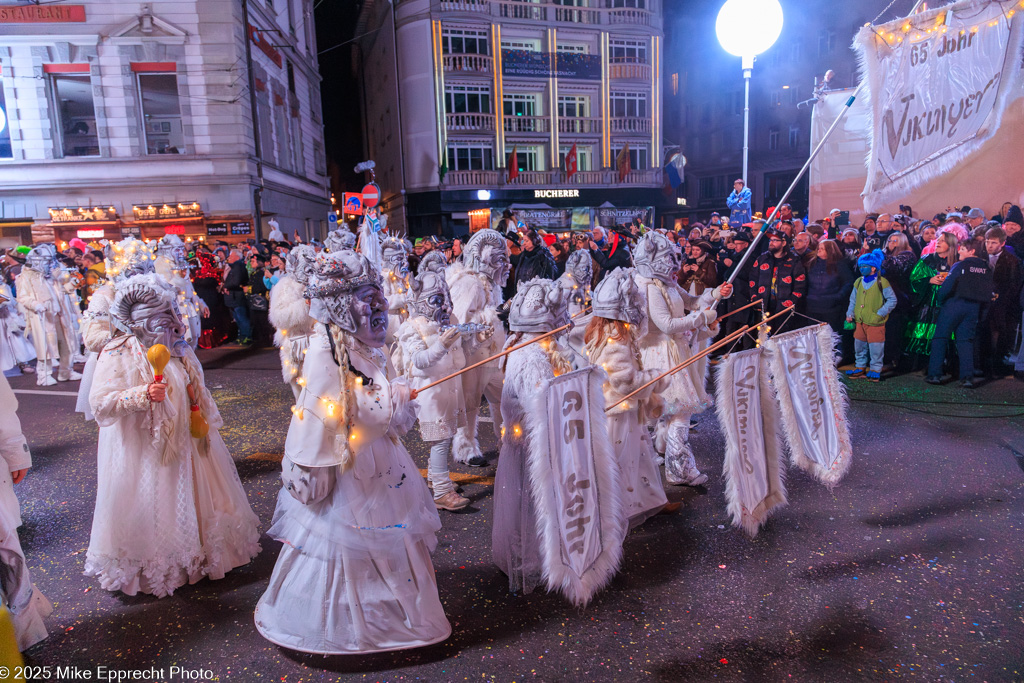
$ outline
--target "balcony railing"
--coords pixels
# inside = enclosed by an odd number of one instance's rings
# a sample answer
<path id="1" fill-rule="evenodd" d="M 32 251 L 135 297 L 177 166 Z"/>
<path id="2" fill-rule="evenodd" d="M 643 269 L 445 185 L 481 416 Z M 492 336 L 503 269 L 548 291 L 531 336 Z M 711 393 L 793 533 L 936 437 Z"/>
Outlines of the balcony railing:
<path id="1" fill-rule="evenodd" d="M 441 0 L 440 4 L 442 11 L 479 12 L 489 14 L 491 13 L 491 5 L 489 0 Z"/>
<path id="2" fill-rule="evenodd" d="M 628 118 L 611 118 L 610 123 L 611 133 L 625 133 L 648 134 L 651 132 L 651 118 L 640 118 L 630 117 Z"/>
<path id="3" fill-rule="evenodd" d="M 478 187 L 495 186 L 499 184 L 504 176 L 504 172 L 495 171 L 473 170 L 468 171 L 449 171 L 446 175 L 444 181 L 444 185 L 449 186 L 465 186 Z"/>
<path id="4" fill-rule="evenodd" d="M 656 26 L 655 14 L 647 9 L 609 7 L 605 0 L 588 0 L 577 5 L 565 4 L 556 0 L 543 0 L 539 1 L 523 0 L 440 0 L 441 10 L 454 11 L 469 11 L 486 13 L 499 18 L 526 21 L 556 22 L 591 25 L 613 25 L 634 24 L 646 26 Z"/>
<path id="5" fill-rule="evenodd" d="M 520 133 L 550 133 L 550 118 L 542 116 L 512 116 L 506 115 L 503 120 L 504 122 L 504 129 L 507 132 Z"/>
<path id="6" fill-rule="evenodd" d="M 563 170 L 543 171 L 524 171 L 512 182 L 507 181 L 508 169 L 496 170 L 451 171 L 447 173 L 443 184 L 447 187 L 470 187 L 474 188 L 501 187 L 510 185 L 548 187 L 599 187 L 632 186 L 660 187 L 663 182 L 662 171 L 658 169 L 638 170 L 632 171 L 620 182 L 617 170 L 608 169 L 593 171 L 580 171 L 567 179 Z"/>
<path id="7" fill-rule="evenodd" d="M 473 73 L 488 74 L 492 73 L 493 63 L 493 58 L 487 55 L 473 54 L 445 54 L 443 60 L 445 72 Z"/>
<path id="8" fill-rule="evenodd" d="M 598 118 L 578 118 L 560 117 L 558 120 L 559 133 L 580 134 L 600 134 L 602 131 L 602 119 Z"/>
<path id="9" fill-rule="evenodd" d="M 498 3 L 499 11 L 499 16 L 503 18 L 538 21 L 548 21 L 548 5 L 531 2 L 515 1 L 512 2 L 502 2 Z"/>
<path id="10" fill-rule="evenodd" d="M 649 11 L 637 9 L 615 9 L 608 12 L 607 18 L 609 24 L 634 24 L 648 26 L 653 25 L 652 15 Z"/>
<path id="11" fill-rule="evenodd" d="M 597 10 L 578 7 L 572 7 L 554 6 L 554 21 L 584 24 L 591 24 L 596 25 L 601 24 L 601 13 Z"/>
<path id="12" fill-rule="evenodd" d="M 630 62 L 614 62 L 610 64 L 610 79 L 622 79 L 650 81 L 652 72 L 649 64 Z"/>
<path id="13" fill-rule="evenodd" d="M 472 131 L 482 131 L 489 132 L 495 130 L 494 114 L 470 113 L 447 113 L 446 118 L 447 130 Z"/>

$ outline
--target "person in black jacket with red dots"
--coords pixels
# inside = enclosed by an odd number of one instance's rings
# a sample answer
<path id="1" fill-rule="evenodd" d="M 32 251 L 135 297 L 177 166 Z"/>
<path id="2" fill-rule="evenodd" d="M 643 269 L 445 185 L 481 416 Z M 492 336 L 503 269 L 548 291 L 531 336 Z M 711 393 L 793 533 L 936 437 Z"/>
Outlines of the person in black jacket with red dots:
<path id="1" fill-rule="evenodd" d="M 769 228 L 767 233 L 768 249 L 758 256 L 750 270 L 749 293 L 751 302 L 761 298 L 763 308 L 770 316 L 796 304 L 796 310 L 802 310 L 807 290 L 807 280 L 805 268 L 801 258 L 790 248 L 788 235 L 775 228 Z M 781 332 L 785 329 L 795 329 L 802 326 L 794 317 L 790 317 L 787 324 L 776 326 L 775 333 Z"/>

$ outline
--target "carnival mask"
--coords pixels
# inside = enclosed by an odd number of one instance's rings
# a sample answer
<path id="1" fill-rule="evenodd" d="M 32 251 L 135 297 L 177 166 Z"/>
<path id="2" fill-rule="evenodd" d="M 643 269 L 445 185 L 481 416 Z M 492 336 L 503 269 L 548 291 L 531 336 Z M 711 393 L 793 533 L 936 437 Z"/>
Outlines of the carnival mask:
<path id="1" fill-rule="evenodd" d="M 167 259 L 175 270 L 184 271 L 188 269 L 187 254 L 185 246 L 181 239 L 176 235 L 166 235 L 157 242 L 156 250 L 156 254 Z"/>
<path id="2" fill-rule="evenodd" d="M 339 229 L 329 232 L 324 241 L 324 247 L 329 252 L 338 252 L 344 250 L 354 250 L 357 242 L 357 235 L 346 229 Z"/>
<path id="3" fill-rule="evenodd" d="M 570 254 L 566 263 L 566 271 L 570 273 L 576 285 L 581 288 L 589 287 L 592 281 L 593 273 L 593 261 L 588 251 L 584 249 L 578 249 Z"/>
<path id="4" fill-rule="evenodd" d="M 464 250 L 463 257 L 468 269 L 482 274 L 499 287 L 504 287 L 511 271 L 507 242 L 501 234 L 491 229 L 485 229 L 477 232 L 469 241 Z"/>
<path id="5" fill-rule="evenodd" d="M 367 346 L 374 348 L 384 347 L 388 325 L 388 303 L 380 287 L 376 285 L 362 285 L 356 289 L 351 296 L 351 312 L 356 328 L 352 335 Z"/>
<path id="6" fill-rule="evenodd" d="M 404 240 L 393 237 L 389 237 L 382 243 L 382 254 L 383 268 L 399 278 L 403 279 L 407 277 L 409 273 L 408 258 L 408 252 L 406 248 Z"/>
<path id="7" fill-rule="evenodd" d="M 667 283 L 675 282 L 682 263 L 682 257 L 679 248 L 666 237 L 656 232 L 650 232 L 640 239 L 634 251 L 634 264 L 638 273 L 644 277 L 657 279 Z"/>
<path id="8" fill-rule="evenodd" d="M 416 314 L 436 323 L 442 327 L 450 324 L 452 305 L 449 289 L 444 275 L 447 262 L 442 252 L 433 251 L 426 255 L 420 265 L 420 271 L 409 284 L 413 292 L 413 309 Z"/>
<path id="9" fill-rule="evenodd" d="M 305 290 L 305 297 L 310 299 L 310 316 L 323 324 L 333 324 L 370 347 L 383 346 L 387 328 L 387 301 L 381 290 L 381 276 L 376 267 L 365 257 L 351 250 L 318 254 L 314 271 Z"/>
<path id="10" fill-rule="evenodd" d="M 520 284 L 516 296 L 512 299 L 509 317 L 509 329 L 513 331 L 526 332 L 547 332 L 570 323 L 564 293 L 556 282 L 541 278 L 535 278 L 527 282 Z"/>
<path id="11" fill-rule="evenodd" d="M 306 245 L 296 245 L 288 254 L 286 258 L 287 268 L 287 272 L 298 282 L 304 285 L 308 284 L 310 277 L 315 270 L 315 264 L 317 255 L 315 250 L 312 246 Z"/>
<path id="12" fill-rule="evenodd" d="M 188 345 L 184 338 L 185 328 L 176 305 L 176 291 L 153 274 L 137 276 L 123 282 L 110 309 L 110 314 L 120 326 L 130 331 L 146 349 L 158 344 L 164 344 L 173 356 L 180 357 L 185 355 Z"/>
<path id="13" fill-rule="evenodd" d="M 644 295 L 635 282 L 635 268 L 619 268 L 608 273 L 594 290 L 592 302 L 594 316 L 629 323 L 636 337 L 643 336 L 646 332 L 647 317 L 646 312 L 647 305 Z"/>
<path id="14" fill-rule="evenodd" d="M 58 264 L 56 257 L 56 248 L 51 244 L 41 244 L 32 248 L 26 257 L 26 267 L 41 274 L 45 277 L 50 278 Z"/>

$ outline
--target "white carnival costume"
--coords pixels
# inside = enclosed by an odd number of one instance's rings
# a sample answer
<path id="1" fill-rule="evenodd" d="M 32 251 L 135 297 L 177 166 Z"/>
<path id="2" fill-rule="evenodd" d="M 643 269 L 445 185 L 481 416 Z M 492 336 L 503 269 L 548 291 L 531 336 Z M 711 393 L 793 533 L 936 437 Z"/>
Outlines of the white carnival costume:
<path id="1" fill-rule="evenodd" d="M 382 262 L 383 292 L 389 303 L 389 323 L 386 343 L 389 348 L 394 345 L 398 329 L 409 316 L 411 304 L 408 256 L 410 252 L 405 241 L 397 237 L 387 237 L 382 244 Z"/>
<path id="2" fill-rule="evenodd" d="M 580 358 L 576 365 L 585 365 L 584 345 L 585 347 L 584 334 L 592 316 L 587 310 L 591 303 L 591 284 L 593 276 L 593 261 L 587 249 L 578 249 L 571 253 L 566 262 L 565 272 L 557 281 L 564 291 L 567 298 L 568 313 L 574 325 L 568 336 L 568 344 Z"/>
<path id="3" fill-rule="evenodd" d="M 109 315 L 134 334 L 108 342 L 97 362 L 90 402 L 100 428 L 98 455 L 96 505 L 84 574 L 98 577 L 103 589 L 134 595 L 139 592 L 165 597 L 179 587 L 205 578 L 220 579 L 233 568 L 246 564 L 259 553 L 259 520 L 251 509 L 232 460 L 218 431 L 223 422 L 204 381 L 202 367 L 183 338 L 184 326 L 175 309 L 176 290 L 154 274 L 135 276 L 120 284 Z M 167 347 L 172 355 L 163 372 L 163 385 L 154 383 L 154 373 L 147 359 L 147 349 L 158 343 Z M 207 436 L 195 437 L 190 431 L 190 413 L 196 409 L 210 426 Z M 151 391 L 161 386 L 167 387 L 164 401 L 152 402 Z"/>
<path id="4" fill-rule="evenodd" d="M 680 248 L 658 232 L 649 232 L 640 239 L 634 251 L 637 284 L 648 301 L 648 332 L 639 342 L 644 368 L 660 374 L 679 365 L 692 355 L 692 346 L 706 335 L 714 336 L 714 329 L 709 329 L 718 316 L 710 307 L 713 300 L 723 298 L 722 287 L 707 291 L 699 298 L 689 294 L 679 286 L 676 278 L 682 261 Z M 705 379 L 689 369 L 672 374 L 668 386 L 660 395 L 665 403 L 665 474 L 668 482 L 677 485 L 700 485 L 706 483 L 708 476 L 698 471 L 689 442 L 690 415 L 707 407 L 709 400 L 703 386 Z"/>
<path id="5" fill-rule="evenodd" d="M 480 334 L 463 336 L 462 343 L 468 366 L 499 353 L 505 342 L 504 329 L 497 315 L 497 309 L 502 303 L 502 289 L 507 281 L 511 268 L 507 243 L 501 234 L 491 229 L 484 229 L 477 232 L 467 243 L 463 252 L 463 263 L 448 268 L 447 279 L 453 304 L 453 318 L 460 323 L 475 323 L 488 326 L 495 331 L 490 335 Z M 500 406 L 503 378 L 498 360 L 462 374 L 463 391 L 467 412 L 467 426 L 459 429 L 453 443 L 455 461 L 483 467 L 487 462 L 480 451 L 476 433 L 481 397 L 486 397 L 495 430 L 500 429 L 501 411 Z"/>
<path id="6" fill-rule="evenodd" d="M 131 236 L 118 243 L 109 245 L 106 250 L 106 273 L 109 279 L 104 285 L 95 290 L 82 317 L 81 331 L 87 358 L 82 374 L 75 411 L 82 413 L 87 421 L 95 419 L 89 404 L 89 399 L 99 353 L 115 337 L 128 334 L 128 330 L 119 328 L 109 314 L 116 292 L 115 285 L 133 276 L 156 272 L 152 254 L 146 243 Z"/>
<path id="7" fill-rule="evenodd" d="M 607 430 L 619 468 L 620 498 L 631 529 L 663 509 L 668 502 L 662 483 L 655 450 L 647 426 L 649 419 L 659 417 L 663 406 L 659 393 L 669 385 L 669 378 L 663 378 L 623 403 L 623 398 L 655 378 L 660 372 L 644 369 L 638 342 L 647 332 L 646 302 L 635 281 L 635 271 L 631 268 L 620 268 L 610 272 L 595 289 L 593 296 L 594 325 L 586 351 L 593 364 L 601 366 L 609 377 L 603 386 L 607 416 Z"/>
<path id="8" fill-rule="evenodd" d="M 17 532 L 22 523 L 19 502 L 15 494 L 12 474 L 32 467 L 31 455 L 16 413 L 18 402 L 5 377 L 0 373 L 0 455 L 3 460 L 0 464 L 0 572 L 4 578 L 0 585 L 0 593 L 11 616 L 19 650 L 23 651 L 49 636 L 42 620 L 54 610 L 49 600 L 33 585 Z"/>
<path id="9" fill-rule="evenodd" d="M 280 350 L 283 380 L 291 387 L 296 401 L 301 391 L 298 381 L 300 376 L 305 354 L 315 323 L 309 314 L 309 303 L 305 296 L 305 288 L 313 271 L 316 255 L 315 249 L 308 245 L 297 245 L 288 253 L 286 273 L 270 291 L 269 321 L 276 328 L 274 343 Z"/>
<path id="10" fill-rule="evenodd" d="M 25 329 L 27 324 L 18 307 L 10 287 L 4 282 L 0 280 L 0 373 L 21 366 L 23 372 L 35 372 L 28 364 L 36 359 L 36 353 L 31 343 L 25 337 Z"/>
<path id="11" fill-rule="evenodd" d="M 421 262 L 418 275 L 411 281 L 411 317 L 402 324 L 397 333 L 399 345 L 393 357 L 396 368 L 409 379 L 411 388 L 415 390 L 462 369 L 466 364 L 461 342 L 462 330 L 451 321 L 451 298 L 444 278 L 447 262 L 442 252 L 432 251 Z M 461 379 L 454 378 L 418 395 L 420 436 L 423 441 L 431 443 L 428 477 L 437 508 L 453 511 L 466 507 L 470 501 L 457 493 L 449 473 L 448 461 L 456 429 L 466 426 L 466 411 Z"/>
<path id="12" fill-rule="evenodd" d="M 303 368 L 305 381 L 289 428 L 282 465 L 284 486 L 279 494 L 271 536 L 284 542 L 269 583 L 255 610 L 256 629 L 271 642 L 298 651 L 322 654 L 360 654 L 425 646 L 444 640 L 452 633 L 438 596 L 436 579 L 430 557 L 441 524 L 427 487 L 400 439 L 415 421 L 415 403 L 409 401 L 410 390 L 400 382 L 387 379 L 383 351 L 388 305 L 381 292 L 379 271 L 365 257 L 349 250 L 320 255 L 307 292 L 311 300 L 311 315 L 318 321 Z"/>
<path id="13" fill-rule="evenodd" d="M 542 488 L 558 486 L 556 482 L 535 480 L 531 459 L 550 457 L 543 446 L 535 441 L 530 425 L 533 420 L 547 421 L 547 415 L 531 415 L 531 404 L 547 380 L 572 371 L 571 351 L 565 343 L 564 333 L 526 346 L 508 355 L 501 407 L 505 426 L 495 479 L 492 539 L 492 558 L 498 568 L 508 576 L 510 592 L 525 594 L 546 583 L 552 588 L 548 579 L 555 573 L 552 567 L 564 559 L 551 552 L 549 540 L 542 530 L 554 517 L 542 502 Z M 511 347 L 536 338 L 567 323 L 568 319 L 564 296 L 558 284 L 549 280 L 536 278 L 520 285 L 510 307 L 509 326 L 512 333 L 505 346 Z M 609 525 L 603 528 L 607 546 L 620 549 L 626 529 L 615 495 L 616 510 Z M 595 573 L 591 578 L 599 585 L 589 587 L 594 591 L 613 576 L 619 562 L 616 558 L 610 574 Z M 602 405 L 587 406 L 603 421 Z M 598 457 L 612 459 L 610 449 L 606 449 Z M 615 467 L 613 462 L 604 462 L 605 466 Z"/>
<path id="14" fill-rule="evenodd" d="M 26 264 L 16 281 L 17 301 L 25 315 L 37 358 L 37 385 L 46 386 L 55 384 L 52 374 L 54 366 L 58 366 L 58 381 L 78 380 L 82 377 L 72 369 L 73 357 L 79 353 L 78 337 L 71 312 L 67 308 L 66 297 L 61 285 L 54 280 L 54 271 L 57 267 L 56 251 L 52 244 L 42 244 L 32 248 L 27 257 Z"/>
<path id="15" fill-rule="evenodd" d="M 157 273 L 178 290 L 178 307 L 183 319 L 187 324 L 185 339 L 194 350 L 197 346 L 202 332 L 202 318 L 210 315 L 209 307 L 196 293 L 189 275 L 189 265 L 186 257 L 187 251 L 184 243 L 177 235 L 167 234 L 158 241 L 155 251 L 156 256 L 155 267 Z"/>

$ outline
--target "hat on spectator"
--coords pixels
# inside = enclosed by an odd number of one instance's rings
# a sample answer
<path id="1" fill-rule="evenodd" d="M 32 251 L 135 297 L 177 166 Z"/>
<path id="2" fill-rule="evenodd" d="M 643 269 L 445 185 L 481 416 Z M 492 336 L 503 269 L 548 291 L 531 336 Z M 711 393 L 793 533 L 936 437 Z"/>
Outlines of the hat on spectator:
<path id="1" fill-rule="evenodd" d="M 957 211 L 953 211 L 946 214 L 946 220 L 956 219 L 957 221 L 962 220 L 963 216 L 962 212 Z"/>
<path id="2" fill-rule="evenodd" d="M 733 242 L 740 241 L 745 242 L 749 245 L 752 241 L 752 235 L 748 230 L 744 230 L 737 233 L 733 236 Z M 746 225 L 743 227 L 747 227 Z"/>
<path id="3" fill-rule="evenodd" d="M 868 266 L 876 268 L 881 274 L 882 267 L 885 257 L 884 252 L 880 249 L 876 249 L 868 253 L 862 255 L 857 259 L 858 266 Z"/>
<path id="4" fill-rule="evenodd" d="M 1024 216 L 1019 206 L 1013 204 L 1004 219 L 1004 222 L 1011 222 L 1024 227 Z"/>
<path id="5" fill-rule="evenodd" d="M 985 212 L 980 208 L 976 207 L 970 210 L 967 217 L 970 218 L 980 218 L 985 219 Z"/>

